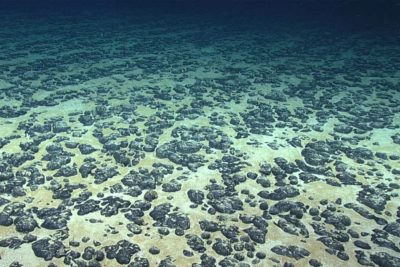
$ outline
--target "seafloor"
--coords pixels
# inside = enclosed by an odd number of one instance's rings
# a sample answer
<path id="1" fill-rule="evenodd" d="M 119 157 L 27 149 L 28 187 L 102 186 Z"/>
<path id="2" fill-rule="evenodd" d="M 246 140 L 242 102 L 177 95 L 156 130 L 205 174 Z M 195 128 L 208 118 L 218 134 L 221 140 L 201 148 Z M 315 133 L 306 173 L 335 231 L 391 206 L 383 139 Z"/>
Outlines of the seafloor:
<path id="1" fill-rule="evenodd" d="M 2 16 L 0 32 L 0 266 L 137 266 L 400 266 L 400 204 L 399 200 L 400 156 L 400 35 L 389 34 L 381 29 L 344 30 L 324 25 L 293 23 L 263 23 L 249 19 L 189 17 L 164 14 L 157 19 L 144 16 L 87 17 L 61 16 Z"/>

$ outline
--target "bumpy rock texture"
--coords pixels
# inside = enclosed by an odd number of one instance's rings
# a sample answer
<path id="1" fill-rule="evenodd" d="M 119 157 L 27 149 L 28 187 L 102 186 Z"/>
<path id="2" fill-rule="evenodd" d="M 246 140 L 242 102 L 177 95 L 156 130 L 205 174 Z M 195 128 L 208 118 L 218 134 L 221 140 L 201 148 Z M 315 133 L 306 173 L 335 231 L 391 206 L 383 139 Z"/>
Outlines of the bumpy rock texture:
<path id="1" fill-rule="evenodd" d="M 0 59 L 0 245 L 1 266 L 214 266 L 400 266 L 400 116 L 399 35 L 373 30 L 344 32 L 340 27 L 315 26 L 302 28 L 300 23 L 265 23 L 255 13 L 248 22 L 221 12 L 222 20 L 200 20 L 193 16 L 149 17 L 139 14 L 127 17 L 85 16 L 74 21 L 69 16 L 45 17 L 42 22 L 10 14 L 2 16 Z"/>

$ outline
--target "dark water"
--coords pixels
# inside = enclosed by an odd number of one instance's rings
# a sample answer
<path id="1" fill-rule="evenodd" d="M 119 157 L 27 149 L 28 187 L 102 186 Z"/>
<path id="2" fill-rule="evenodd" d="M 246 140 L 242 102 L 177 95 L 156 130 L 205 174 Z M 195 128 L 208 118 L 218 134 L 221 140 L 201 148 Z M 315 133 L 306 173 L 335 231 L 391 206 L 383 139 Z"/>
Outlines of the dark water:
<path id="1" fill-rule="evenodd" d="M 99 1 L 54 1 L 1 1 L 0 7 L 0 266 L 361 266 L 400 266 L 400 208 L 399 204 L 400 150 L 400 5 L 398 1 Z"/>

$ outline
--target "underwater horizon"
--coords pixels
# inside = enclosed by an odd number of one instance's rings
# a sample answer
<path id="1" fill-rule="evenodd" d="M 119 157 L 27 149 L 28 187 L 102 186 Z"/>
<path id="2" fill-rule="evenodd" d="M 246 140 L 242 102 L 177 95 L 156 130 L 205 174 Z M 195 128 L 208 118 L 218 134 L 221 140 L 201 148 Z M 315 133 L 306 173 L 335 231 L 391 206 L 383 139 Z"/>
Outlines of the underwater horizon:
<path id="1" fill-rule="evenodd" d="M 365 266 L 400 267 L 400 11 L 400 1 L 316 0 L 149 1 L 107 0 L 0 1 L 0 266 L 50 266 L 209 267 L 216 266 L 313 266 Z"/>

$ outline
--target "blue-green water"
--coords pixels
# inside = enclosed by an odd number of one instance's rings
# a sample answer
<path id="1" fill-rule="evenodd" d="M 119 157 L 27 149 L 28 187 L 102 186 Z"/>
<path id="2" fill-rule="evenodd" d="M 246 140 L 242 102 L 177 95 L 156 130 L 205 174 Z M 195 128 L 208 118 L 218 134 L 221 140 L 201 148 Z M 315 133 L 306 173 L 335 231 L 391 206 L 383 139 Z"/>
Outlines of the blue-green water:
<path id="1" fill-rule="evenodd" d="M 90 3 L 48 1 L 39 3 L 1 2 L 0 48 L 0 266 L 361 266 L 400 266 L 400 209 L 399 205 L 400 151 L 400 30 L 395 1 L 368 2 L 260 1 L 211 2 L 193 3 L 183 1 L 155 3 L 117 1 Z"/>

